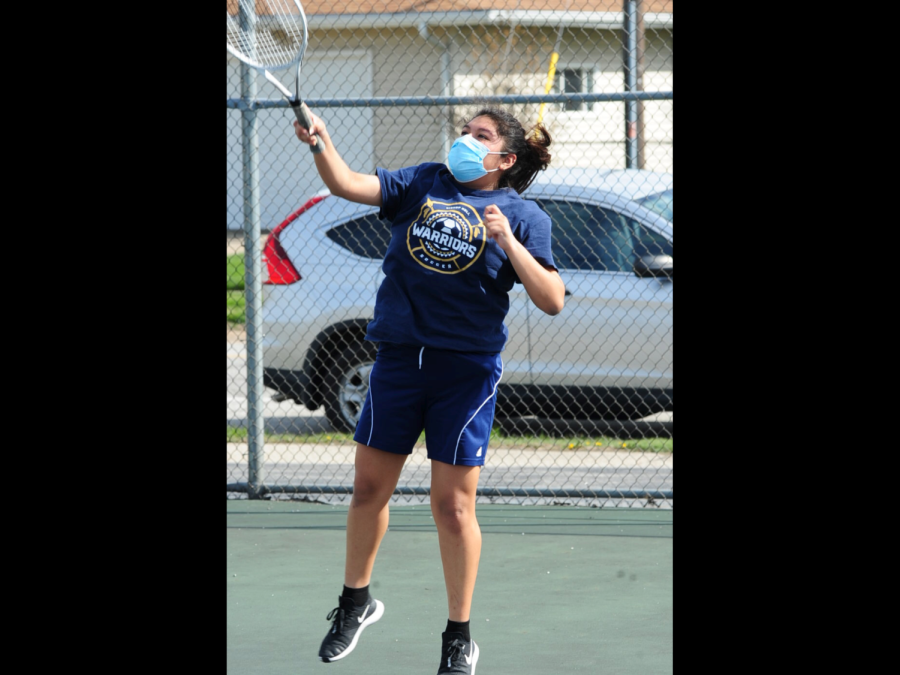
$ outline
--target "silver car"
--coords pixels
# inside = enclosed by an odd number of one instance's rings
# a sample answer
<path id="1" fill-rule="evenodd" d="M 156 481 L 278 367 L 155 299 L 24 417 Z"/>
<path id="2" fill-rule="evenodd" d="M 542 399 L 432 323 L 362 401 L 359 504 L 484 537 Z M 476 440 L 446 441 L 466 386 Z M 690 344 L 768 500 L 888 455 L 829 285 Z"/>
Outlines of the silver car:
<path id="1" fill-rule="evenodd" d="M 502 353 L 504 372 L 498 389 L 497 416 L 539 416 L 568 419 L 636 419 L 673 408 L 672 334 L 673 268 L 672 175 L 639 170 L 547 169 L 523 196 L 536 201 L 551 216 L 554 257 L 566 287 L 566 306 L 559 315 L 550 317 L 533 306 L 520 283 L 510 291 L 510 310 L 506 320 L 510 338 Z M 263 285 L 264 383 L 280 400 L 291 399 L 313 411 L 321 406 L 335 430 L 353 431 L 367 392 L 368 377 L 377 347 L 364 340 L 366 325 L 372 319 L 376 292 L 384 276 L 380 267 L 391 233 L 389 224 L 377 218 L 378 209 L 341 200 L 324 192 L 316 195 L 271 232 L 263 254 L 270 278 Z"/>

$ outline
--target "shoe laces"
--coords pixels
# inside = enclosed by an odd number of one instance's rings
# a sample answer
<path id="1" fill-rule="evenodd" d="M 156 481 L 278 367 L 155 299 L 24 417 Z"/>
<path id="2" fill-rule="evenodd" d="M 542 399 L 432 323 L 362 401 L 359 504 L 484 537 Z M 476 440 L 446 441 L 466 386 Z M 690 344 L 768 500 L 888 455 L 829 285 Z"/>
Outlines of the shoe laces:
<path id="1" fill-rule="evenodd" d="M 453 661 L 458 660 L 463 655 L 466 644 L 462 639 L 454 638 L 448 645 L 447 650 L 447 667 L 451 666 Z"/>
<path id="2" fill-rule="evenodd" d="M 335 634 L 342 631 L 346 613 L 344 609 L 339 606 L 335 608 L 327 615 L 326 620 L 332 621 L 332 633 Z"/>

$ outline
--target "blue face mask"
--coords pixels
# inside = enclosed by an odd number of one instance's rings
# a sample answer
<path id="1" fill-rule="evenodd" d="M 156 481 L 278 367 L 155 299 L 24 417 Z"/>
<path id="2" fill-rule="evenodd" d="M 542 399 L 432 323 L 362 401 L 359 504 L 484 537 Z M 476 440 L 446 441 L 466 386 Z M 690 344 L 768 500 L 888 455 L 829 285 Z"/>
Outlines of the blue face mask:
<path id="1" fill-rule="evenodd" d="M 483 160 L 489 154 L 497 154 L 501 155 L 510 154 L 506 152 L 490 152 L 486 146 L 477 140 L 470 133 L 457 138 L 452 145 L 448 155 L 448 167 L 455 179 L 463 184 L 473 181 L 499 169 L 490 170 L 484 169 Z"/>

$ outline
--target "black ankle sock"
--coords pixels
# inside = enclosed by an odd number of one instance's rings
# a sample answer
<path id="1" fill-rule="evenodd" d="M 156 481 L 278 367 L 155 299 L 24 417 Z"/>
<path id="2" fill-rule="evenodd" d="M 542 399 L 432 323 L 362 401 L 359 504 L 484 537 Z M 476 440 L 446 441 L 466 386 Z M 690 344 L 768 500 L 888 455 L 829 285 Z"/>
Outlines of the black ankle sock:
<path id="1" fill-rule="evenodd" d="M 447 627 L 445 632 L 451 632 L 462 633 L 467 641 L 471 641 L 469 626 L 469 621 L 463 622 L 456 622 L 448 619 Z"/>
<path id="2" fill-rule="evenodd" d="M 347 597 L 351 598 L 356 606 L 363 606 L 369 598 L 369 587 L 368 585 L 362 588 L 356 589 L 350 588 L 345 585 L 343 589 L 342 597 Z"/>

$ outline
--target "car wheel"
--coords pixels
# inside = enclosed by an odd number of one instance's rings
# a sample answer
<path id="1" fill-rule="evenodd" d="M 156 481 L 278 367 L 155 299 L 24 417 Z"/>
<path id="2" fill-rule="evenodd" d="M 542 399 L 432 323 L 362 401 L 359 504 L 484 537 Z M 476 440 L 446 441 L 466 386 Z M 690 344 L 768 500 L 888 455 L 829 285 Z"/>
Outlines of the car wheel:
<path id="1" fill-rule="evenodd" d="M 374 344 L 370 342 L 354 343 L 338 355 L 331 366 L 328 388 L 325 399 L 325 414 L 335 431 L 354 432 L 368 392 L 370 372 L 374 364 L 377 350 Z"/>

